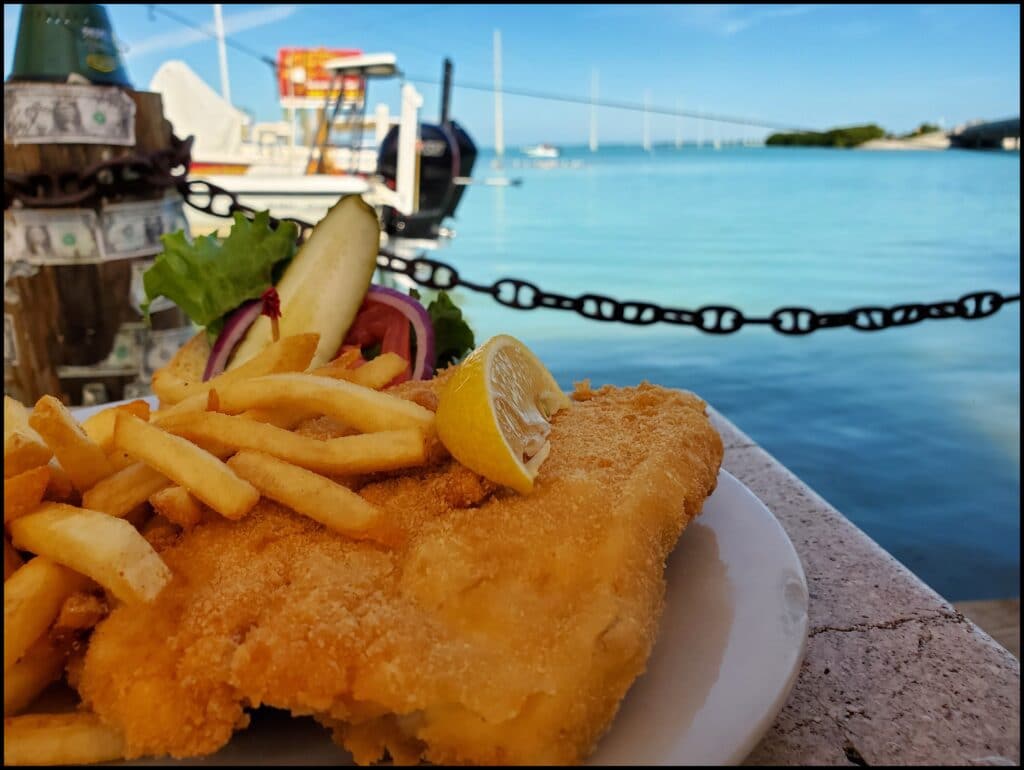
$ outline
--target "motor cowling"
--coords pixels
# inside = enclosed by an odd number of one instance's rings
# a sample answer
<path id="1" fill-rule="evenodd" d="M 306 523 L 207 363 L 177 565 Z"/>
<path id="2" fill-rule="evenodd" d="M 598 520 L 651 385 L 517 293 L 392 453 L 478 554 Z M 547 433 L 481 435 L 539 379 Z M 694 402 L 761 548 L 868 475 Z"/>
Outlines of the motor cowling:
<path id="1" fill-rule="evenodd" d="M 464 186 L 455 183 L 456 177 L 470 177 L 477 155 L 476 147 L 469 135 L 454 120 L 444 124 L 420 124 L 421 145 L 418 212 L 405 216 L 389 206 L 383 209 L 382 225 L 389 235 L 408 238 L 437 238 L 443 219 L 453 216 L 464 192 Z M 397 175 L 398 127 L 392 127 L 381 143 L 378 158 L 378 172 L 390 187 L 395 187 Z"/>

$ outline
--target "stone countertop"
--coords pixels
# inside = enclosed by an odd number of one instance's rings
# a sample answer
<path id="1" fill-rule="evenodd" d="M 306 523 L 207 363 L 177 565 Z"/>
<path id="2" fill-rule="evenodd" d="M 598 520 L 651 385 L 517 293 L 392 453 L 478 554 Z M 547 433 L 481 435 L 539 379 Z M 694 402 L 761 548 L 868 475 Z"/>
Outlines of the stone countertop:
<path id="1" fill-rule="evenodd" d="M 719 413 L 712 411 L 712 419 L 723 438 L 726 452 L 722 466 L 760 498 L 785 528 L 801 560 L 809 590 L 808 648 L 796 683 L 778 718 L 745 762 L 752 765 L 1020 764 L 1020 669 L 1018 660 L 960 613 Z"/>

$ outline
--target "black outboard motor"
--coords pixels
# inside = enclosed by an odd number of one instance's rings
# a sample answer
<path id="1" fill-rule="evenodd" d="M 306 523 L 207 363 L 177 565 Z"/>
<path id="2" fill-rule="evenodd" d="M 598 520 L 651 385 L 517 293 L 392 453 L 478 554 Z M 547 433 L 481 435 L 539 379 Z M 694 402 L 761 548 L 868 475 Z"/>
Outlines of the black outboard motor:
<path id="1" fill-rule="evenodd" d="M 436 238 L 443 220 L 454 215 L 464 191 L 464 185 L 455 184 L 456 177 L 470 177 L 477 155 L 477 150 L 471 138 L 455 121 L 440 125 L 420 124 L 420 134 L 422 142 L 418 212 L 406 216 L 389 207 L 384 208 L 382 220 L 385 231 L 390 235 L 407 238 Z M 390 187 L 394 187 L 397 171 L 398 127 L 392 127 L 380 145 L 378 171 Z"/>

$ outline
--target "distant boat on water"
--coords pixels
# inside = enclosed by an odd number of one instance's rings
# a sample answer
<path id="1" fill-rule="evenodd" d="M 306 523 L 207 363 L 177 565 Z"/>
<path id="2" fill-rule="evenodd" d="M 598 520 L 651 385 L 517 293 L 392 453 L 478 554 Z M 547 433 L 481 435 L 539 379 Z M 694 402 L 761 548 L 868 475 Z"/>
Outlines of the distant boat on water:
<path id="1" fill-rule="evenodd" d="M 538 159 L 556 159 L 560 157 L 560 152 L 558 148 L 550 144 L 542 143 L 537 145 L 527 146 L 522 148 L 522 152 L 528 157 Z"/>

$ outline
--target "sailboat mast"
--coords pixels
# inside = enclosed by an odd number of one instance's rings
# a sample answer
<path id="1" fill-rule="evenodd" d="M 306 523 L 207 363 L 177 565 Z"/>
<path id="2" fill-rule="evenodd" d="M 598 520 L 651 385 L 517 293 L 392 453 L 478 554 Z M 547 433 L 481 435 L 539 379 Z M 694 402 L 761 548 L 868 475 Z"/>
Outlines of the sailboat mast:
<path id="1" fill-rule="evenodd" d="M 592 72 L 590 128 L 589 148 L 592 153 L 598 150 L 597 118 L 598 82 L 598 72 L 595 68 Z"/>
<path id="2" fill-rule="evenodd" d="M 215 29 L 217 42 L 222 94 L 223 98 L 230 103 L 231 100 L 224 27 L 222 9 L 222 4 L 213 4 L 214 11 Z"/>
<path id="3" fill-rule="evenodd" d="M 679 149 L 682 147 L 682 117 L 679 113 L 676 117 L 675 149 Z M 682 101 L 677 99 L 676 103 L 677 113 L 682 112 Z"/>
<path id="4" fill-rule="evenodd" d="M 503 158 L 504 152 L 502 97 L 501 36 L 500 30 L 495 29 L 493 33 L 494 68 L 495 147 L 495 151 L 499 164 Z"/>
<path id="5" fill-rule="evenodd" d="M 644 111 L 643 134 L 643 149 L 648 152 L 651 150 L 650 129 L 650 115 L 649 111 L 650 103 L 650 91 L 648 88 L 644 93 Z"/>

